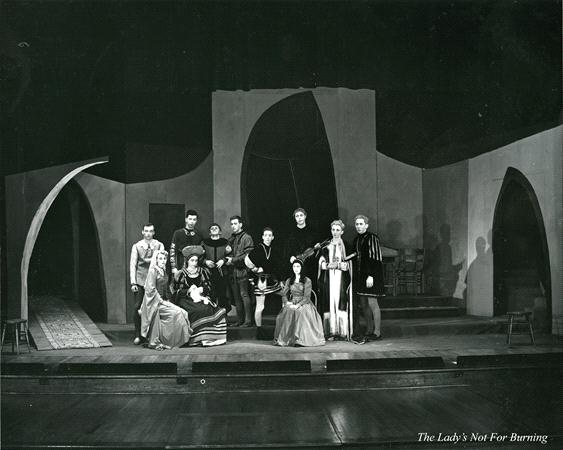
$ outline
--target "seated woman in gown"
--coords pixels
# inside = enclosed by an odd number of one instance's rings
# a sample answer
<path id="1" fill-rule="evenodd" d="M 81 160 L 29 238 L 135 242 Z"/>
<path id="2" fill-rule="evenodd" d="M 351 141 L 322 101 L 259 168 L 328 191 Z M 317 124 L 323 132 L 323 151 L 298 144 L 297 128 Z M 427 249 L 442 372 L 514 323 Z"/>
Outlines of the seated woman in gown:
<path id="1" fill-rule="evenodd" d="M 303 263 L 299 260 L 295 259 L 292 264 L 293 276 L 287 279 L 281 291 L 283 308 L 276 318 L 276 325 L 274 335 L 274 344 L 281 346 L 289 346 L 293 345 L 306 346 L 320 346 L 325 344 L 321 318 L 311 300 L 312 284 L 310 279 L 301 275 Z"/>
<path id="2" fill-rule="evenodd" d="M 189 341 L 189 346 L 211 346 L 225 344 L 227 339 L 226 310 L 218 306 L 211 281 L 211 276 L 209 270 L 199 265 L 200 259 L 205 252 L 202 246 L 198 245 L 186 246 L 182 251 L 184 258 L 184 266 L 175 278 L 174 288 L 175 294 L 175 303 L 187 312 L 193 332 Z"/>
<path id="3" fill-rule="evenodd" d="M 139 313 L 141 317 L 141 334 L 147 341 L 148 347 L 163 350 L 168 348 L 181 346 L 190 340 L 191 330 L 187 312 L 167 300 L 169 296 L 168 283 L 168 277 L 166 273 L 166 264 L 168 253 L 163 250 L 157 250 L 153 255 L 149 268 L 144 288 L 145 292 Z"/>
<path id="4" fill-rule="evenodd" d="M 323 317 L 323 322 L 328 340 L 338 339 L 351 341 L 353 320 L 352 293 L 351 287 L 350 264 L 347 257 L 347 244 L 342 238 L 345 226 L 340 219 L 331 222 L 331 229 L 332 239 L 320 250 L 318 287 L 319 293 L 319 301 L 318 308 Z"/>

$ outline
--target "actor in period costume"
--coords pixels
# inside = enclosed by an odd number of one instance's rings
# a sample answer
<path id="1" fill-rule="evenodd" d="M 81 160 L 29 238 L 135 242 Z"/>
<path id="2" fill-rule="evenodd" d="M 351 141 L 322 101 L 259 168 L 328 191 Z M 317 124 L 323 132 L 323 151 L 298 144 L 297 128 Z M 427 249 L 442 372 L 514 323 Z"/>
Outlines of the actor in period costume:
<path id="1" fill-rule="evenodd" d="M 253 240 L 251 236 L 243 230 L 243 223 L 240 216 L 236 215 L 230 218 L 232 234 L 229 240 L 229 244 L 232 248 L 232 252 L 227 258 L 227 265 L 232 268 L 232 293 L 235 299 L 235 303 L 238 317 L 238 326 L 250 327 L 252 324 L 252 304 L 249 292 L 248 271 L 245 262 L 246 256 L 253 250 L 254 246 Z"/>
<path id="2" fill-rule="evenodd" d="M 184 258 L 182 254 L 182 249 L 190 245 L 198 245 L 202 242 L 203 238 L 195 228 L 198 218 L 198 213 L 194 210 L 187 210 L 185 217 L 185 227 L 177 230 L 173 234 L 173 235 L 170 247 L 170 262 L 173 275 L 176 279 L 178 274 L 184 265 Z"/>
<path id="3" fill-rule="evenodd" d="M 318 250 L 319 246 L 317 244 L 319 240 L 318 235 L 306 222 L 307 214 L 303 208 L 297 208 L 293 213 L 296 225 L 291 231 L 286 241 L 285 255 L 287 262 L 291 263 L 297 258 L 304 262 L 304 275 L 308 276 L 313 281 L 313 289 L 316 288 L 317 259 L 317 254 L 311 250 Z M 291 271 L 284 268 L 285 273 L 288 277 L 292 275 Z"/>
<path id="4" fill-rule="evenodd" d="M 276 319 L 276 325 L 274 335 L 274 344 L 281 346 L 290 346 L 294 345 L 303 346 L 320 346 L 325 344 L 325 340 L 321 318 L 314 305 L 311 300 L 312 290 L 312 284 L 310 279 L 302 275 L 302 262 L 296 258 L 292 264 L 293 276 L 287 279 L 282 290 L 282 309 Z"/>
<path id="5" fill-rule="evenodd" d="M 227 292 L 229 282 L 228 269 L 226 265 L 227 259 L 227 255 L 231 252 L 231 248 L 228 244 L 227 239 L 221 237 L 221 227 L 216 223 L 212 223 L 209 228 L 210 236 L 201 242 L 205 252 L 204 265 L 210 270 L 211 278 L 211 283 L 214 289 L 219 306 L 225 308 L 228 314 L 231 308 Z"/>
<path id="6" fill-rule="evenodd" d="M 273 231 L 270 227 L 263 228 L 262 238 L 262 242 L 253 249 L 245 258 L 245 264 L 254 276 L 250 279 L 253 286 L 256 302 L 256 306 L 254 316 L 256 326 L 259 327 L 258 332 L 259 338 L 261 334 L 262 314 L 264 309 L 266 296 L 280 290 L 281 286 L 278 279 L 281 255 L 278 254 L 276 247 L 271 244 L 274 237 Z"/>
<path id="7" fill-rule="evenodd" d="M 137 345 L 141 343 L 141 319 L 138 311 L 143 301 L 144 295 L 144 286 L 152 259 L 155 251 L 164 249 L 164 245 L 153 237 L 155 233 L 153 224 L 149 223 L 144 226 L 142 231 L 143 239 L 139 241 L 132 246 L 130 260 L 130 277 L 131 289 L 134 294 L 135 303 L 134 310 L 134 315 L 135 333 L 134 344 Z"/>
<path id="8" fill-rule="evenodd" d="M 357 233 L 353 243 L 353 289 L 366 322 L 366 329 L 361 331 L 356 319 L 355 340 L 361 344 L 367 340 L 376 340 L 381 338 L 380 328 L 381 324 L 381 314 L 378 302 L 378 297 L 384 296 L 384 274 L 381 250 L 378 235 L 368 231 L 369 221 L 365 215 L 357 215 L 354 220 Z"/>
<path id="9" fill-rule="evenodd" d="M 166 271 L 167 252 L 163 250 L 156 250 L 152 258 L 145 284 L 145 294 L 139 312 L 141 320 L 141 334 L 147 341 L 148 346 L 159 350 L 181 346 L 189 341 L 191 334 L 191 328 L 187 312 L 169 301 L 168 278 Z"/>
<path id="10" fill-rule="evenodd" d="M 186 246 L 182 251 L 185 263 L 174 285 L 175 295 L 175 303 L 186 311 L 193 331 L 189 341 L 189 346 L 211 346 L 224 344 L 227 338 L 226 319 L 226 310 L 218 306 L 211 282 L 211 276 L 208 269 L 199 265 L 200 258 L 205 254 L 202 246 Z"/>
<path id="11" fill-rule="evenodd" d="M 325 333 L 331 340 L 335 338 L 351 340 L 353 323 L 353 310 L 351 284 L 350 264 L 347 260 L 347 254 L 346 245 L 341 236 L 344 230 L 344 223 L 340 220 L 336 220 L 331 223 L 332 240 L 320 250 L 319 269 L 319 311 L 323 316 L 323 323 L 325 327 Z"/>

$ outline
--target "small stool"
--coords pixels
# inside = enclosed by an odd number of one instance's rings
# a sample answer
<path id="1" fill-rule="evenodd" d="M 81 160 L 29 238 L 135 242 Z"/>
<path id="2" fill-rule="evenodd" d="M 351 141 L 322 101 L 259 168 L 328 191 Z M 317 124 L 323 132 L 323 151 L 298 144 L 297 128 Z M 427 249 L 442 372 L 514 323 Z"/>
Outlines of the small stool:
<path id="1" fill-rule="evenodd" d="M 532 345 L 535 345 L 532 323 L 531 319 L 532 313 L 531 311 L 514 311 L 512 312 L 507 312 L 508 320 L 507 341 L 508 345 L 510 345 L 513 327 L 514 325 L 528 324 L 528 333 L 530 337 Z M 513 320 L 520 318 L 521 317 L 525 320 Z M 517 334 L 527 334 L 525 333 L 514 333 Z"/>
<path id="2" fill-rule="evenodd" d="M 12 354 L 14 351 L 14 343 L 16 348 L 16 354 L 20 355 L 19 354 L 19 343 L 21 338 L 21 334 L 23 333 L 28 350 L 28 352 L 31 352 L 29 343 L 28 334 L 27 319 L 10 319 L 2 321 L 3 328 L 2 333 L 1 344 L 0 348 L 3 348 L 4 341 L 7 329 L 9 329 L 9 334 L 11 334 L 11 329 L 15 330 L 14 331 L 12 343 Z"/>

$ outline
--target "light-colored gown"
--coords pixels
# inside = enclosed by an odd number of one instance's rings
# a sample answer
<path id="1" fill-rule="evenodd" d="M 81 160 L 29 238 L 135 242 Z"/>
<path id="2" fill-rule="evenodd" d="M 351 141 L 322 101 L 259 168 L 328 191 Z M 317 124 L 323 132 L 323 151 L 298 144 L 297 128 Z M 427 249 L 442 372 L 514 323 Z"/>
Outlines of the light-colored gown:
<path id="1" fill-rule="evenodd" d="M 304 346 L 323 346 L 325 342 L 321 318 L 314 305 L 311 300 L 312 283 L 310 279 L 306 277 L 302 281 L 296 282 L 290 285 L 290 279 L 287 279 L 281 292 L 283 307 L 276 319 L 276 325 L 274 335 L 274 345 L 289 346 L 295 345 Z M 300 306 L 296 309 L 288 307 L 288 302 Z"/>
<path id="2" fill-rule="evenodd" d="M 166 300 L 167 284 L 167 278 L 165 272 L 156 266 L 152 266 L 149 270 L 145 284 L 145 293 L 141 307 L 141 335 L 148 340 L 149 347 L 156 347 L 160 344 L 168 348 L 177 347 L 184 345 L 189 341 L 192 331 L 187 312 L 181 308 Z"/>

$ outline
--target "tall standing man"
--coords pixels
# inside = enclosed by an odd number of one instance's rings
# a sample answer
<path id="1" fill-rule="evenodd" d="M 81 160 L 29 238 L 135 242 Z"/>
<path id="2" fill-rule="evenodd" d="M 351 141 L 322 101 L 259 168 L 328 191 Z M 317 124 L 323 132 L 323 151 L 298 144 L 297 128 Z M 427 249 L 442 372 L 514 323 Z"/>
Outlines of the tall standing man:
<path id="1" fill-rule="evenodd" d="M 306 250 L 314 249 L 319 249 L 315 245 L 318 241 L 318 235 L 307 223 L 307 212 L 302 208 L 297 208 L 293 214 L 296 225 L 291 231 L 286 242 L 286 255 L 289 263 L 293 263 L 294 259 L 299 259 L 304 262 L 303 266 L 304 274 L 312 280 L 314 290 L 316 289 L 317 281 L 317 259 L 311 251 L 305 254 Z M 287 262 L 283 267 L 291 267 Z M 291 274 L 286 273 L 285 276 L 290 276 Z"/>
<path id="2" fill-rule="evenodd" d="M 154 238 L 155 231 L 153 223 L 148 223 L 143 226 L 142 233 L 143 239 L 134 244 L 132 247 L 130 259 L 130 274 L 131 290 L 134 294 L 135 304 L 134 314 L 135 334 L 134 344 L 138 346 L 141 342 L 141 318 L 139 312 L 144 296 L 144 286 L 152 257 L 155 251 L 164 249 L 164 245 Z"/>
<path id="3" fill-rule="evenodd" d="M 361 311 L 366 321 L 366 328 L 363 335 L 359 326 L 355 325 L 356 335 L 353 339 L 359 343 L 364 343 L 368 340 L 377 340 L 381 338 L 381 314 L 378 302 L 378 297 L 384 296 L 384 275 L 381 250 L 378 235 L 368 231 L 369 220 L 364 214 L 355 216 L 355 226 L 357 233 L 353 243 L 353 250 L 355 254 L 353 261 L 353 290 L 358 299 Z"/>
<path id="4" fill-rule="evenodd" d="M 198 245 L 203 241 L 203 238 L 195 228 L 198 220 L 198 214 L 195 210 L 191 209 L 186 212 L 185 219 L 185 227 L 177 230 L 173 234 L 173 235 L 170 247 L 170 261 L 172 272 L 176 280 L 184 264 L 184 258 L 181 250 L 187 246 Z"/>
<path id="5" fill-rule="evenodd" d="M 232 292 L 235 299 L 235 303 L 238 319 L 238 326 L 249 327 L 252 325 L 252 316 L 251 301 L 249 293 L 248 270 L 245 264 L 245 258 L 254 248 L 253 238 L 243 230 L 243 222 L 241 216 L 235 215 L 230 218 L 232 234 L 229 240 L 229 244 L 232 250 L 231 254 L 227 258 L 226 265 L 233 267 L 232 280 Z"/>

